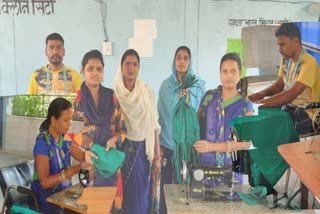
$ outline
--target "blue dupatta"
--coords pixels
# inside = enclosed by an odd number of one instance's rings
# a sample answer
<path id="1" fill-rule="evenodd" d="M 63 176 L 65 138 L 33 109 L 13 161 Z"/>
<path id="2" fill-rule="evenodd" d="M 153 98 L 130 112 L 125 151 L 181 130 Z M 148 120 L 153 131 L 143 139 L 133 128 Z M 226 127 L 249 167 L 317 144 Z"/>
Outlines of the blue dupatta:
<path id="1" fill-rule="evenodd" d="M 172 66 L 172 73 L 170 77 L 163 81 L 160 87 L 158 99 L 159 125 L 161 126 L 160 139 L 161 146 L 163 146 L 172 150 L 173 150 L 173 146 L 174 142 L 173 137 L 173 118 L 175 107 L 179 100 L 179 92 L 177 92 L 179 85 L 176 75 L 175 63 L 175 59 L 173 59 Z M 205 91 L 205 81 L 197 77 L 198 81 L 195 86 L 188 89 L 190 93 L 190 100 L 189 105 L 196 110 L 197 110 L 199 106 L 201 98 Z M 187 77 L 194 74 L 192 63 L 192 59 L 190 59 L 190 64 L 187 73 Z"/>
<path id="2" fill-rule="evenodd" d="M 114 113 L 113 90 L 108 88 L 106 88 L 100 85 L 99 92 L 100 101 L 98 106 L 96 106 L 93 98 L 88 88 L 85 83 L 82 83 L 81 88 L 81 95 L 80 102 L 81 108 L 89 122 L 85 126 L 96 125 L 95 136 L 91 136 L 94 143 L 98 143 L 102 146 L 105 146 L 105 144 L 110 137 L 112 133 L 111 128 L 111 119 Z"/>

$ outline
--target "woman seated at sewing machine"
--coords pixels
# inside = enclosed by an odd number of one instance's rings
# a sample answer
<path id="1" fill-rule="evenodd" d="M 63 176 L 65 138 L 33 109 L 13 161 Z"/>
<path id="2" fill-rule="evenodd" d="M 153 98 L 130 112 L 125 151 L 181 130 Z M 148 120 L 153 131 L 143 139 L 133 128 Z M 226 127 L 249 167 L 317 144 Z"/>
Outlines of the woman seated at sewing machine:
<path id="1" fill-rule="evenodd" d="M 231 152 L 234 151 L 247 149 L 251 147 L 252 142 L 237 142 L 232 139 L 229 121 L 233 118 L 241 116 L 253 115 L 253 103 L 243 98 L 237 89 L 237 85 L 240 80 L 241 72 L 241 61 L 239 57 L 236 53 L 227 53 L 222 58 L 220 64 L 220 79 L 222 84 L 215 89 L 207 91 L 202 100 L 198 111 L 198 115 L 200 126 L 200 134 L 201 140 L 194 144 L 194 148 L 201 153 L 200 165 L 213 166 L 232 166 Z M 238 174 L 239 175 L 235 175 L 236 183 L 242 183 L 242 176 Z"/>
<path id="2" fill-rule="evenodd" d="M 66 140 L 64 136 L 68 131 L 71 125 L 71 121 L 73 112 L 72 105 L 68 100 L 60 97 L 53 100 L 50 104 L 47 116 L 39 128 L 39 134 L 37 137 L 33 152 L 35 157 L 33 181 L 30 187 L 36 192 L 39 199 L 40 211 L 43 213 L 60 213 L 60 207 L 46 202 L 47 197 L 55 193 L 71 186 L 71 177 L 79 172 L 82 165 L 82 162 L 71 166 L 71 156 L 78 160 L 78 161 L 91 164 L 91 157 L 97 158 L 96 155 L 89 151 L 84 151 L 77 145 L 70 140 Z"/>

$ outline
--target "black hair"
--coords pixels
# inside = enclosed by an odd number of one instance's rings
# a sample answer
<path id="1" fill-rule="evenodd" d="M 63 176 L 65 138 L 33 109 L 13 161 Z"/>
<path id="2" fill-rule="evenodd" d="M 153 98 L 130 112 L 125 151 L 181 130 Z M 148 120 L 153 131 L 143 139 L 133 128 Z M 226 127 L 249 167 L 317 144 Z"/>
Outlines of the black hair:
<path id="1" fill-rule="evenodd" d="M 58 40 L 62 42 L 64 45 L 64 40 L 62 36 L 60 34 L 56 33 L 51 33 L 53 34 L 48 35 L 46 39 L 46 45 L 47 45 L 49 40 Z"/>
<path id="2" fill-rule="evenodd" d="M 189 58 L 190 60 L 191 58 L 191 53 L 190 49 L 186 46 L 182 46 L 178 47 L 175 53 L 175 57 L 174 57 L 175 59 L 177 55 L 180 50 L 186 50 L 188 52 Z"/>
<path id="3" fill-rule="evenodd" d="M 140 63 L 140 59 L 139 55 L 136 50 L 132 49 L 127 49 L 129 50 L 126 50 L 123 54 L 121 58 L 121 64 L 122 66 L 127 56 L 131 55 L 135 55 L 137 57 L 138 63 Z"/>
<path id="4" fill-rule="evenodd" d="M 297 37 L 299 41 L 300 45 L 301 43 L 301 33 L 298 27 L 295 23 L 291 22 L 289 23 L 283 23 L 279 26 L 275 32 L 275 36 L 278 37 L 282 35 L 285 36 L 289 37 L 290 39 L 294 39 L 292 38 Z"/>
<path id="5" fill-rule="evenodd" d="M 222 65 L 224 61 L 229 60 L 231 60 L 236 61 L 240 72 L 241 74 L 241 67 L 242 69 L 241 60 L 238 54 L 236 53 L 228 53 L 226 54 L 221 58 L 220 65 L 220 71 L 222 66 Z"/>
<path id="6" fill-rule="evenodd" d="M 102 64 L 104 68 L 104 62 L 103 57 L 100 51 L 98 50 L 92 50 L 88 52 L 84 55 L 84 56 L 82 60 L 82 68 L 84 68 L 86 64 L 87 64 L 90 59 L 98 59 Z"/>
<path id="7" fill-rule="evenodd" d="M 59 119 L 63 112 L 68 109 L 71 108 L 72 108 L 72 106 L 71 102 L 61 97 L 57 97 L 59 98 L 55 98 L 50 104 L 48 110 L 47 116 L 40 126 L 39 130 L 40 132 L 47 131 L 48 131 L 50 123 L 51 123 L 51 117 L 53 116 L 57 119 Z"/>

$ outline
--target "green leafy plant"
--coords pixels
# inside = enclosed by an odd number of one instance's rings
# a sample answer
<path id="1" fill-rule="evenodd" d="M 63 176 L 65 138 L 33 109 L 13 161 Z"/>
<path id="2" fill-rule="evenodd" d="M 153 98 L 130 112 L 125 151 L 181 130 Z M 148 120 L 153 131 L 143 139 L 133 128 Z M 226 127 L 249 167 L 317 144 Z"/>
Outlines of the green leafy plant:
<path id="1" fill-rule="evenodd" d="M 46 117 L 48 107 L 49 107 L 50 102 L 54 99 L 58 97 L 63 97 L 73 103 L 76 97 L 75 95 L 20 95 L 12 97 L 12 106 L 11 111 L 12 115 L 22 116 L 37 117 Z"/>

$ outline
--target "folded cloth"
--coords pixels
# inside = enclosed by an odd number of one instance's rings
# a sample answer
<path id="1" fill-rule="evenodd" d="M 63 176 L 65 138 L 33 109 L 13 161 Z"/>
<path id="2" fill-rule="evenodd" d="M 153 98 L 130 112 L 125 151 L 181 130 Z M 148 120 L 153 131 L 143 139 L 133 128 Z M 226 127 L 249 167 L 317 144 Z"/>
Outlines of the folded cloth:
<path id="1" fill-rule="evenodd" d="M 260 203 L 267 204 L 267 200 L 266 198 L 267 192 L 267 188 L 263 186 L 259 186 L 251 189 L 251 191 L 247 194 L 239 192 L 238 193 L 241 199 L 247 203 L 247 204 L 252 205 Z"/>
<path id="2" fill-rule="evenodd" d="M 20 205 L 13 205 L 10 210 L 10 214 L 40 214 L 40 213 L 27 208 Z"/>
<path id="3" fill-rule="evenodd" d="M 115 148 L 110 148 L 107 152 L 105 148 L 105 147 L 102 146 L 98 144 L 94 144 L 91 148 L 91 152 L 92 152 L 98 156 L 98 159 L 92 158 L 91 159 L 95 167 L 99 172 L 100 174 L 106 178 L 107 178 L 113 175 L 122 165 L 125 158 L 125 153 L 119 151 Z"/>

